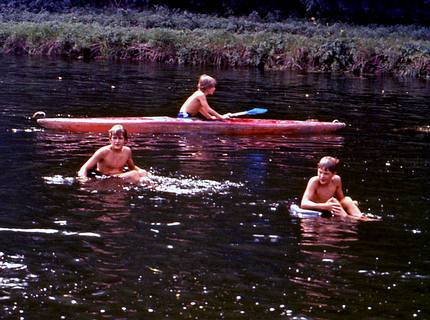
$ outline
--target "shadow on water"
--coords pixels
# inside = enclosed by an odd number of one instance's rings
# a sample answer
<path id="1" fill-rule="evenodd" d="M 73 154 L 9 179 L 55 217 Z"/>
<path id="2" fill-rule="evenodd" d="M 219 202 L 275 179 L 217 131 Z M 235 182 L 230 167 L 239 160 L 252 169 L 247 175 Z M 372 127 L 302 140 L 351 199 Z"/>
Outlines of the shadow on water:
<path id="1" fill-rule="evenodd" d="M 428 126 L 430 84 L 421 82 L 401 82 L 390 79 L 362 79 L 316 74 L 303 76 L 290 73 L 262 73 L 252 70 L 203 70 L 198 68 L 102 63 L 90 63 L 1 58 L 0 147 L 2 172 L 0 190 L 0 297 L 2 318 L 140 318 L 263 319 L 269 318 L 306 319 L 425 319 L 429 317 L 428 297 L 429 277 L 429 207 L 428 184 L 430 152 L 427 133 L 410 129 Z M 152 172 L 152 185 L 131 187 L 115 179 L 94 180 L 85 185 L 75 182 L 76 171 L 94 151 L 108 142 L 105 134 L 71 134 L 41 130 L 28 117 L 36 111 L 43 110 L 49 115 L 98 116 L 175 115 L 179 106 L 194 89 L 197 76 L 208 72 L 218 80 L 217 93 L 208 100 L 220 113 L 240 111 L 259 106 L 270 109 L 265 118 L 339 120 L 348 122 L 348 127 L 337 135 L 296 137 L 284 136 L 254 136 L 238 137 L 191 134 L 133 134 L 129 141 L 135 163 Z M 285 203 L 298 202 L 310 177 L 316 174 L 316 162 L 327 153 L 341 158 L 340 174 L 347 194 L 358 200 L 363 210 L 382 216 L 383 221 L 366 223 L 333 218 L 299 219 L 288 216 Z"/>

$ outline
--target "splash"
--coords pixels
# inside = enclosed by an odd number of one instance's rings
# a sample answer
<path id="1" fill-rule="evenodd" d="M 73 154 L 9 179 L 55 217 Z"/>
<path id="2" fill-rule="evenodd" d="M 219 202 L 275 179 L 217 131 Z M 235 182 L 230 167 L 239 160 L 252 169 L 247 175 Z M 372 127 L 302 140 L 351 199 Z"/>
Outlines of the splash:
<path id="1" fill-rule="evenodd" d="M 237 183 L 226 180 L 221 182 L 207 179 L 201 179 L 197 177 L 189 177 L 181 176 L 177 178 L 173 177 L 160 176 L 154 174 L 150 174 L 144 179 L 142 179 L 140 186 L 134 187 L 143 187 L 157 192 L 170 193 L 181 195 L 189 195 L 203 193 L 217 193 L 221 194 L 227 192 L 229 189 L 242 187 L 243 183 Z M 78 181 L 73 177 L 65 177 L 61 175 L 55 175 L 53 176 L 44 176 L 43 178 L 46 184 L 53 185 L 64 185 L 69 186 Z M 102 178 L 91 179 L 90 181 L 109 180 L 111 179 L 104 177 Z M 123 184 L 122 187 L 126 191 L 131 189 L 129 184 Z M 117 188 L 119 179 L 115 178 L 115 184 L 109 187 Z"/>
<path id="2" fill-rule="evenodd" d="M 71 185 L 75 182 L 75 178 L 71 177 L 64 177 L 61 175 L 55 175 L 51 177 L 47 176 L 43 177 L 43 178 L 47 184 L 56 185 Z"/>
<path id="3" fill-rule="evenodd" d="M 238 188 L 244 185 L 240 183 L 235 183 L 227 180 L 221 182 L 212 180 L 204 179 L 200 179 L 197 177 L 183 177 L 175 178 L 162 176 L 152 175 L 146 180 L 151 183 L 153 190 L 161 192 L 178 194 L 179 195 L 189 195 L 203 193 L 219 193 L 221 194 L 226 192 L 232 188 Z"/>

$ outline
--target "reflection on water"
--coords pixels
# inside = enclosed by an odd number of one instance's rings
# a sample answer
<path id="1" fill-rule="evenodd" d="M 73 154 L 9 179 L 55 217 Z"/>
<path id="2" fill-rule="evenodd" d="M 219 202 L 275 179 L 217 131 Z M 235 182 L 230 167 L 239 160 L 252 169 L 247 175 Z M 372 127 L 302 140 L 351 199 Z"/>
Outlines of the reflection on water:
<path id="1" fill-rule="evenodd" d="M 59 233 L 66 236 L 76 235 L 78 236 L 99 237 L 100 237 L 100 235 L 95 233 L 85 232 L 81 233 L 77 232 L 61 231 L 54 229 L 30 229 L 10 228 L 0 228 L 0 232 L 12 232 L 29 233 L 38 234 L 36 233 L 45 234 L 55 234 Z"/>
<path id="2" fill-rule="evenodd" d="M 24 289 L 27 287 L 29 279 L 34 277 L 34 275 L 28 274 L 27 266 L 24 263 L 24 257 L 19 255 L 6 255 L 2 252 L 0 252 L 0 268 L 2 271 L 2 275 L 7 273 L 8 277 L 0 277 L 0 290 L 20 289 Z M 2 296 L 2 300 L 6 300 L 11 297 L 7 296 Z"/>
<path id="3" fill-rule="evenodd" d="M 307 272 L 296 276 L 291 281 L 299 285 L 314 306 L 325 305 L 326 308 L 332 308 L 326 301 L 334 296 L 341 295 L 333 286 L 333 282 L 337 282 L 337 278 L 338 270 L 351 260 L 358 258 L 350 253 L 351 243 L 359 240 L 357 230 L 357 221 L 342 220 L 341 218 L 334 217 L 332 218 L 308 218 L 300 219 L 301 234 L 299 244 L 300 252 L 306 257 L 306 265 L 302 262 L 298 263 L 297 268 L 299 269 L 306 268 Z"/>
<path id="4" fill-rule="evenodd" d="M 0 141 L 2 174 L 0 188 L 0 318 L 75 318 L 152 319 L 166 318 L 235 319 L 382 319 L 428 319 L 430 312 L 428 305 L 429 269 L 429 207 L 428 184 L 430 152 L 427 133 L 408 130 L 428 126 L 429 82 L 400 82 L 388 79 L 358 79 L 317 74 L 263 73 L 253 70 L 208 70 L 147 65 L 68 62 L 2 58 L 0 77 Z M 198 134 L 135 134 L 129 140 L 135 163 L 152 173 L 151 184 L 139 186 L 128 185 L 117 179 L 95 179 L 85 184 L 75 182 L 76 171 L 94 151 L 109 142 L 106 134 L 71 134 L 42 130 L 29 118 L 35 111 L 44 110 L 48 115 L 99 116 L 175 115 L 178 108 L 195 87 L 195 81 L 200 73 L 208 73 L 217 78 L 219 86 L 209 102 L 222 113 L 246 110 L 258 106 L 269 108 L 265 118 L 338 120 L 347 122 L 348 127 L 336 135 L 298 137 L 282 136 L 253 136 L 235 137 Z M 299 219 L 289 216 L 285 204 L 299 201 L 308 180 L 316 171 L 316 163 L 324 154 L 341 158 L 340 170 L 345 192 L 360 201 L 363 210 L 382 216 L 382 221 L 368 223 L 338 219 Z"/>

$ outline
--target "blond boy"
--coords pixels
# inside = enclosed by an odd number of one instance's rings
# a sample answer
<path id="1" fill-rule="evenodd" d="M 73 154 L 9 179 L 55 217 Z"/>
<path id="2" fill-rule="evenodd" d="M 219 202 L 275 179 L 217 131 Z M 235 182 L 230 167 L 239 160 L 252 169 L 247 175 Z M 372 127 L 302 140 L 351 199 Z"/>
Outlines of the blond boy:
<path id="1" fill-rule="evenodd" d="M 200 113 L 205 119 L 212 120 L 222 120 L 228 118 L 230 114 L 221 115 L 209 106 L 207 99 L 207 95 L 213 95 L 216 89 L 216 79 L 204 74 L 200 76 L 198 82 L 197 89 L 184 103 L 180 109 L 178 114 L 178 118 L 187 118 L 195 116 Z"/>
<path id="2" fill-rule="evenodd" d="M 364 217 L 358 207 L 356 202 L 349 197 L 345 197 L 342 188 L 342 184 L 341 177 L 336 174 L 336 170 L 339 160 L 333 157 L 327 156 L 318 161 L 317 176 L 310 178 L 301 201 L 301 208 L 305 209 L 323 211 L 327 211 L 334 215 L 343 216 L 348 216 L 360 219 Z"/>
<path id="3" fill-rule="evenodd" d="M 131 149 L 125 145 L 128 140 L 128 134 L 125 128 L 121 125 L 114 125 L 109 131 L 109 138 L 110 144 L 99 149 L 88 159 L 78 172 L 78 178 L 85 180 L 87 179 L 89 170 L 95 167 L 97 172 L 103 175 L 118 177 L 130 183 L 139 183 L 141 179 L 147 177 L 148 173 L 144 170 L 136 166 L 133 161 Z M 126 166 L 128 170 L 125 171 Z"/>

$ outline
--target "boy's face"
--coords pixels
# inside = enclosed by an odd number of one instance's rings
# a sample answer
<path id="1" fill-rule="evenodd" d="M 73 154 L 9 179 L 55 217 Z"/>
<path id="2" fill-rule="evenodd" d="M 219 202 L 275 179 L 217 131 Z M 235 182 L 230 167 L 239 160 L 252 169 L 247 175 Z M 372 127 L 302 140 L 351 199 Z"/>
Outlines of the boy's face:
<path id="1" fill-rule="evenodd" d="M 113 149 L 117 150 L 121 150 L 123 146 L 124 146 L 126 141 L 125 140 L 124 136 L 121 134 L 114 134 L 110 136 L 109 140 Z"/>
<path id="2" fill-rule="evenodd" d="M 212 88 L 209 88 L 206 90 L 206 94 L 209 95 L 213 95 L 216 89 L 215 87 L 210 87 Z"/>
<path id="3" fill-rule="evenodd" d="M 318 174 L 318 179 L 321 184 L 326 184 L 330 182 L 332 178 L 335 174 L 336 173 L 332 172 L 325 168 L 318 167 L 317 176 Z"/>

